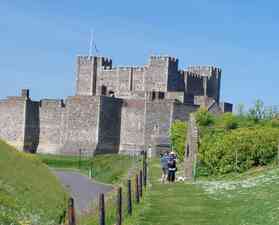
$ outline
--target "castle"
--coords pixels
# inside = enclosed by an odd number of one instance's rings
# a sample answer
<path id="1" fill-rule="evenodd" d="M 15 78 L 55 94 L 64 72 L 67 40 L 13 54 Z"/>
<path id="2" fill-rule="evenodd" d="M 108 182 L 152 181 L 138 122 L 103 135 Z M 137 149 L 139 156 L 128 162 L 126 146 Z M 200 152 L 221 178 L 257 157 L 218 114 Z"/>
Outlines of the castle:
<path id="1" fill-rule="evenodd" d="M 77 73 L 76 92 L 75 96 L 68 97 L 65 101 L 58 99 L 43 99 L 39 101 L 34 101 L 30 98 L 28 89 L 23 89 L 20 96 L 10 97 L 0 101 L 0 137 L 20 150 L 32 152 L 56 154 L 77 154 L 81 149 L 89 154 L 108 153 L 126 153 L 131 154 L 138 153 L 149 146 L 156 150 L 168 149 L 170 145 L 168 136 L 171 123 L 175 120 L 187 121 L 190 113 L 197 110 L 200 106 L 205 107 L 210 111 L 215 113 L 232 112 L 232 104 L 220 102 L 221 69 L 210 66 L 191 66 L 186 70 L 178 70 L 178 59 L 167 56 L 151 56 L 148 63 L 144 66 L 112 67 L 112 59 L 96 56 L 77 56 Z"/>

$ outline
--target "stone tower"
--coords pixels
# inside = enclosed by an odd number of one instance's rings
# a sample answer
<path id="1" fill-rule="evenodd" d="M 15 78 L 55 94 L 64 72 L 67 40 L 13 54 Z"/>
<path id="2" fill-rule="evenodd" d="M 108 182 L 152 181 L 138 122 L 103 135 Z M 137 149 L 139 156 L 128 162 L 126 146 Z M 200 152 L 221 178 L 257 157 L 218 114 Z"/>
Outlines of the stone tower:
<path id="1" fill-rule="evenodd" d="M 76 95 L 87 96 L 92 96 L 96 95 L 97 83 L 97 79 L 99 71 L 103 68 L 111 68 L 112 64 L 112 61 L 103 57 L 89 56 L 78 56 L 77 59 L 77 86 Z"/>

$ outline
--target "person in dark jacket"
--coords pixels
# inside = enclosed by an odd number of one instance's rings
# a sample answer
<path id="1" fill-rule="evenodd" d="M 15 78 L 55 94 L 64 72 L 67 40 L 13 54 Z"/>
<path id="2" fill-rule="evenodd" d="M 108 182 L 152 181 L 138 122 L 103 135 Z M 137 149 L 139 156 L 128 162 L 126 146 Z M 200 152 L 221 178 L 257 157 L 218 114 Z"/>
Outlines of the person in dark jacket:
<path id="1" fill-rule="evenodd" d="M 172 159 L 168 162 L 168 180 L 170 183 L 174 183 L 175 181 L 175 174 L 177 170 L 176 164 L 176 160 Z"/>

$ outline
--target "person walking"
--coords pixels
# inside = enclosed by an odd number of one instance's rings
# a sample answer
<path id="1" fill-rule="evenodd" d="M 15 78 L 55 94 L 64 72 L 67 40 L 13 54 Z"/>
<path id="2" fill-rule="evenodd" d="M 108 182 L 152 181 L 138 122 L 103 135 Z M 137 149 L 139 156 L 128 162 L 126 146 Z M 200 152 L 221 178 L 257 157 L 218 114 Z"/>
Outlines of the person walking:
<path id="1" fill-rule="evenodd" d="M 161 182 L 164 183 L 165 183 L 166 179 L 167 181 L 168 171 L 168 160 L 166 152 L 165 154 L 160 154 L 160 162 L 162 171 Z"/>
<path id="2" fill-rule="evenodd" d="M 168 179 L 169 183 L 174 183 L 175 181 L 175 174 L 177 170 L 176 164 L 176 160 L 174 158 L 170 158 L 169 162 L 168 163 Z"/>

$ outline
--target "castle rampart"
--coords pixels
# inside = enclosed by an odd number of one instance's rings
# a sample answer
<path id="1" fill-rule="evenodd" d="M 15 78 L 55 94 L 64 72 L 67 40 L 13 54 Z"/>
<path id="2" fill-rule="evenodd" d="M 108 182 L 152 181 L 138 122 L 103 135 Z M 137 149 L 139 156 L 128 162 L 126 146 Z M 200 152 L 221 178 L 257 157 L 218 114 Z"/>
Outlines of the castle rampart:
<path id="1" fill-rule="evenodd" d="M 77 70 L 76 95 L 68 97 L 64 100 L 58 99 L 44 99 L 40 101 L 31 101 L 28 89 L 23 89 L 21 96 L 11 97 L 0 101 L 0 126 L 4 129 L 0 129 L 0 137 L 21 150 L 32 152 L 59 154 L 79 154 L 79 150 L 90 155 L 106 153 L 122 153 L 137 154 L 150 145 L 159 151 L 170 147 L 169 136 L 169 130 L 173 121 L 177 120 L 188 121 L 190 113 L 202 106 L 217 114 L 228 111 L 232 111 L 232 105 L 228 103 L 219 103 L 220 93 L 221 69 L 210 66 L 191 66 L 186 70 L 178 70 L 178 59 L 170 56 L 151 56 L 147 64 L 142 66 L 121 66 L 113 67 L 111 59 L 103 57 L 89 56 L 77 56 Z"/>

